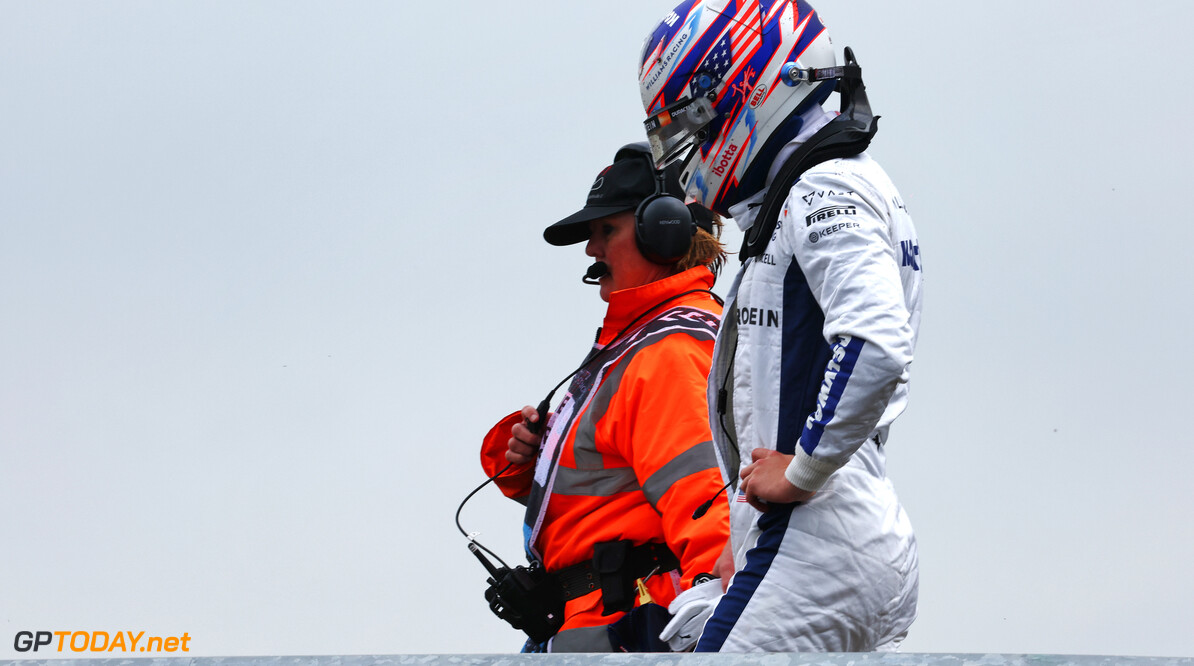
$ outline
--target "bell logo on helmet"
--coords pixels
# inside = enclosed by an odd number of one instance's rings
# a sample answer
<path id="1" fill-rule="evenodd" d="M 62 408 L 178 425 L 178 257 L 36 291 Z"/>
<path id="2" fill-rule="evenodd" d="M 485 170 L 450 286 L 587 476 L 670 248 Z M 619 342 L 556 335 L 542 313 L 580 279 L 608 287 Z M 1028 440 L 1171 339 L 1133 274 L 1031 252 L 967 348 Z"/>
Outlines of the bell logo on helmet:
<path id="1" fill-rule="evenodd" d="M 751 108 L 758 108 L 765 98 L 767 93 L 768 87 L 765 83 L 759 83 L 750 98 L 749 104 Z"/>

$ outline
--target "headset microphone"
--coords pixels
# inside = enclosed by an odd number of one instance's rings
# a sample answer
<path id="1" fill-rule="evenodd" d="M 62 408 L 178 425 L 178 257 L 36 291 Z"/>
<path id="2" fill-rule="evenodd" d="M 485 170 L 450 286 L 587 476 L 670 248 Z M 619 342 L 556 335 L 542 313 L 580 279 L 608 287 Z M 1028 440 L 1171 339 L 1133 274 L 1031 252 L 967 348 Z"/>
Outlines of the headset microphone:
<path id="1" fill-rule="evenodd" d="M 586 284 L 595 285 L 599 284 L 598 280 L 609 273 L 609 269 L 608 265 L 601 261 L 597 261 L 588 268 L 585 275 L 581 280 Z"/>

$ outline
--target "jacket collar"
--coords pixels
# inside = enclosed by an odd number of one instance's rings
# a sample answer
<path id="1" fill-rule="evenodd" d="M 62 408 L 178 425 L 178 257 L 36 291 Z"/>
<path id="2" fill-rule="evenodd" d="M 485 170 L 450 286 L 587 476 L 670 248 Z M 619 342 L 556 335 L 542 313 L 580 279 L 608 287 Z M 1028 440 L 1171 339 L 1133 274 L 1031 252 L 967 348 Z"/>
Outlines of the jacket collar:
<path id="1" fill-rule="evenodd" d="M 700 294 L 679 298 L 670 301 L 666 299 L 691 290 L 711 289 L 715 280 L 713 273 L 705 266 L 698 266 L 678 274 L 637 287 L 616 291 L 611 294 L 602 328 L 599 332 L 597 343 L 602 346 L 609 344 L 615 336 L 641 316 L 636 326 L 646 323 L 654 316 L 675 306 L 690 302 L 692 298 L 700 298 Z M 648 316 L 643 314 L 648 310 L 653 310 Z"/>

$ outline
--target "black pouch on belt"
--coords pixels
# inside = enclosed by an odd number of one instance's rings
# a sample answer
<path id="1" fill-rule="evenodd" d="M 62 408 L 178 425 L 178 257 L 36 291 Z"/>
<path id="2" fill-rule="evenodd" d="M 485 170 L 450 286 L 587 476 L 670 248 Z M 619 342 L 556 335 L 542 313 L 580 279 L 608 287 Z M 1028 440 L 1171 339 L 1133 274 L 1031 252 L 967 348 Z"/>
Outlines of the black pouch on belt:
<path id="1" fill-rule="evenodd" d="M 628 540 L 595 543 L 592 562 L 600 581 L 604 609 L 602 615 L 610 615 L 616 612 L 625 612 L 632 609 L 636 598 L 634 578 L 626 563 L 633 544 Z"/>

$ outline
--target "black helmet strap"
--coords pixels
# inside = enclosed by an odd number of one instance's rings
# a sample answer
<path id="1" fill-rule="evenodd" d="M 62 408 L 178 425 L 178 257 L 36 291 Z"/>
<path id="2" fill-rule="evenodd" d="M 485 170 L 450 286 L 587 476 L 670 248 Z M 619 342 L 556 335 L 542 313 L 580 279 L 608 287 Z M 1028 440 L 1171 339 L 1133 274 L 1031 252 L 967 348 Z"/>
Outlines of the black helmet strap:
<path id="1" fill-rule="evenodd" d="M 775 229 L 782 206 L 791 188 L 808 169 L 832 159 L 854 156 L 866 150 L 877 131 L 878 116 L 873 116 L 861 76 L 861 70 L 850 47 L 844 49 L 845 64 L 839 82 L 841 98 L 841 113 L 813 135 L 786 160 L 768 189 L 756 220 L 745 236 L 740 258 L 743 262 L 764 252 Z"/>

